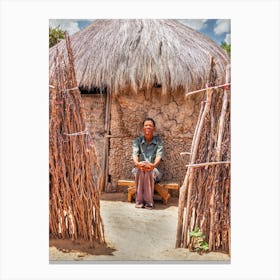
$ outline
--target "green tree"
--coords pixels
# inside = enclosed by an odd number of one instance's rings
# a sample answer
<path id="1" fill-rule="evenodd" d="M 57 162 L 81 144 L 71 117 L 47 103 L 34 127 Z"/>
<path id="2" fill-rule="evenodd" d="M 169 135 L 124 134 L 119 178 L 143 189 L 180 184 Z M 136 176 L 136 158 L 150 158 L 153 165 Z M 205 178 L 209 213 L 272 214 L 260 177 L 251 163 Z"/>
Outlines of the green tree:
<path id="1" fill-rule="evenodd" d="M 227 44 L 224 40 L 221 44 L 221 47 L 226 51 L 229 56 L 231 55 L 231 44 Z"/>
<path id="2" fill-rule="evenodd" d="M 50 48 L 58 43 L 63 39 L 65 38 L 65 31 L 63 31 L 59 26 L 57 27 L 49 27 L 49 48 Z"/>

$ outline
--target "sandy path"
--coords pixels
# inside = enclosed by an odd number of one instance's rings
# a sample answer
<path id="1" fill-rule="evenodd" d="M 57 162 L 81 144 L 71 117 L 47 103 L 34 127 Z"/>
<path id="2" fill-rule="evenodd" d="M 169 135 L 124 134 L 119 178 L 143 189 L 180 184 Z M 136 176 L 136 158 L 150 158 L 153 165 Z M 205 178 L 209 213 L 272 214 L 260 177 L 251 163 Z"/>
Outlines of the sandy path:
<path id="1" fill-rule="evenodd" d="M 96 261 L 101 260 L 106 261 L 110 260 L 121 261 L 160 261 L 164 260 L 168 261 L 191 260 L 204 261 L 208 260 L 215 261 L 229 261 L 230 259 L 228 255 L 220 253 L 211 253 L 200 255 L 196 253 L 191 253 L 185 249 L 174 249 L 175 244 L 177 221 L 177 206 L 164 207 L 163 205 L 158 204 L 154 210 L 140 209 L 136 209 L 134 203 L 130 203 L 121 201 L 107 201 L 101 200 L 101 212 L 104 224 L 106 239 L 108 246 L 116 250 L 110 255 L 94 255 L 78 252 L 71 252 L 67 253 L 59 251 L 54 247 L 50 247 L 50 261 L 63 260 L 92 260 Z"/>

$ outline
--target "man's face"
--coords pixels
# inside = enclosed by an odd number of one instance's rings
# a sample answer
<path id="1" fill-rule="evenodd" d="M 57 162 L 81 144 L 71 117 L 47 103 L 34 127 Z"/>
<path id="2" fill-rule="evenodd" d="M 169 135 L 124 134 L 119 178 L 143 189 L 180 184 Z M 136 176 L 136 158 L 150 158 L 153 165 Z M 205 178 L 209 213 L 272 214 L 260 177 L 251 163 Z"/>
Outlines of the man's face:
<path id="1" fill-rule="evenodd" d="M 143 131 L 145 136 L 152 136 L 155 130 L 155 127 L 152 121 L 148 120 L 144 122 Z"/>

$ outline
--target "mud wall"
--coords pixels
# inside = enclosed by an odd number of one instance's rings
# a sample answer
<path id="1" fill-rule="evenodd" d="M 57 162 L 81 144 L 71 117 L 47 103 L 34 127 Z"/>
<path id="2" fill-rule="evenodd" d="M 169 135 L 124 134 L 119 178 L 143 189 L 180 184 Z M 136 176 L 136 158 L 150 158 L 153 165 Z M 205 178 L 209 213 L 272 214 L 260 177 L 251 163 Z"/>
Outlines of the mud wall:
<path id="1" fill-rule="evenodd" d="M 141 91 L 137 94 L 133 94 L 126 92 L 117 95 L 113 95 L 111 109 L 111 123 L 110 128 L 111 136 L 109 139 L 109 179 L 112 190 L 116 189 L 116 184 L 119 179 L 133 179 L 131 172 L 134 166 L 132 160 L 132 142 L 137 136 L 142 134 L 142 122 L 145 117 L 152 117 L 156 122 L 156 134 L 160 135 L 164 141 L 165 151 L 165 157 L 158 168 L 163 172 L 163 180 L 181 184 L 184 178 L 189 157 L 188 155 L 180 155 L 181 152 L 186 152 L 190 151 L 190 147 L 198 116 L 202 95 L 196 95 L 186 98 L 183 92 L 173 92 L 165 96 L 161 96 L 160 89 L 154 89 L 150 92 Z M 90 95 L 82 95 L 86 113 L 87 123 L 90 132 L 93 137 L 98 156 L 100 168 L 104 167 L 105 122 L 106 94 L 92 94 Z"/>
<path id="2" fill-rule="evenodd" d="M 87 95 L 82 95 L 82 98 L 86 114 L 86 123 L 94 142 L 100 167 L 103 169 L 104 163 L 104 148 L 105 118 L 106 98 L 106 94 L 89 94 Z"/>
<path id="3" fill-rule="evenodd" d="M 114 187 L 118 179 L 133 179 L 131 171 L 134 166 L 132 160 L 132 143 L 133 139 L 142 133 L 142 122 L 145 117 L 152 117 L 156 123 L 156 133 L 162 137 L 165 147 L 165 157 L 158 168 L 163 172 L 163 181 L 182 183 L 186 172 L 186 165 L 189 159 L 189 155 L 180 155 L 181 152 L 189 152 L 200 108 L 201 95 L 186 98 L 183 92 L 174 92 L 167 96 L 161 96 L 160 89 L 153 89 L 152 92 L 141 91 L 136 95 L 125 93 L 113 97 L 111 111 L 111 132 L 109 156 L 109 172 L 112 185 Z"/>

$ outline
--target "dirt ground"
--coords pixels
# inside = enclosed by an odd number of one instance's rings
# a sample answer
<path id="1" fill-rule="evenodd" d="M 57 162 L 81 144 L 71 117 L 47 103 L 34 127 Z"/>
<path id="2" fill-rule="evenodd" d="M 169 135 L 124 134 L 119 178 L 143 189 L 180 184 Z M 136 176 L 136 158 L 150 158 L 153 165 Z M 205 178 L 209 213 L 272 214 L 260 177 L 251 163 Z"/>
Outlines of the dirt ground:
<path id="1" fill-rule="evenodd" d="M 104 225 L 106 242 L 107 242 L 108 248 L 98 248 L 95 255 L 85 252 L 81 249 L 77 250 L 72 250 L 68 249 L 58 250 L 56 242 L 50 242 L 49 258 L 50 262 L 63 261 L 85 261 L 89 262 L 110 261 L 120 261 L 124 262 L 137 261 L 168 261 L 172 262 L 191 261 L 213 261 L 230 262 L 230 256 L 226 254 L 222 253 L 213 252 L 200 255 L 194 252 L 190 252 L 186 249 L 175 249 L 176 232 L 177 224 L 177 215 L 178 209 L 177 204 L 178 200 L 172 197 L 166 206 L 160 201 L 155 200 L 155 209 L 151 210 L 135 208 L 135 204 L 126 202 L 126 198 L 125 193 L 103 194 L 101 201 L 101 213 Z"/>

